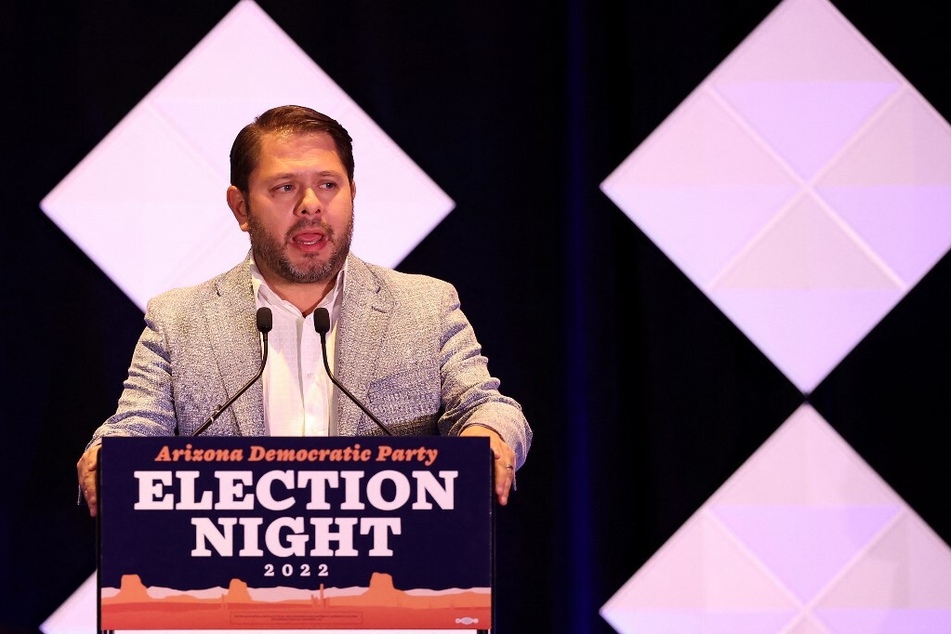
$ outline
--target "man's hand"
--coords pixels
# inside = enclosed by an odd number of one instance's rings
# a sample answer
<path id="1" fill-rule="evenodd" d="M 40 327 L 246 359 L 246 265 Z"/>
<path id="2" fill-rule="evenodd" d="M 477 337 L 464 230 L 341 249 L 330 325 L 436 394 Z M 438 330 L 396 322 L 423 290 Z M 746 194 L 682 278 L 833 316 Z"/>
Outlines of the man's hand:
<path id="1" fill-rule="evenodd" d="M 87 449 L 77 463 L 77 473 L 80 490 L 87 504 L 89 510 L 90 516 L 95 517 L 97 514 L 97 478 L 99 453 L 101 445 L 97 443 Z"/>
<path id="2" fill-rule="evenodd" d="M 499 504 L 503 506 L 507 504 L 510 491 L 515 484 L 515 469 L 516 457 L 514 452 L 495 431 L 480 425 L 470 425 L 461 432 L 459 436 L 482 436 L 490 438 L 490 447 L 494 456 L 494 479 L 495 491 Z"/>

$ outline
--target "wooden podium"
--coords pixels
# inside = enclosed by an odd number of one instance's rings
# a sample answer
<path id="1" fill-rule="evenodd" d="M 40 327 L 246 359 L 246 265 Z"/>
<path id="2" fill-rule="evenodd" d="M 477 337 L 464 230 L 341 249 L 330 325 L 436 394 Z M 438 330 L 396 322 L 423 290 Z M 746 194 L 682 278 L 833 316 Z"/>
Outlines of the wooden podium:
<path id="1" fill-rule="evenodd" d="M 494 614 L 494 501 L 491 452 L 487 438 L 407 437 L 341 437 L 319 438 L 253 437 L 174 437 L 152 438 L 105 437 L 100 455 L 98 566 L 98 627 L 100 632 L 148 630 L 310 630 L 430 630 L 490 632 Z"/>

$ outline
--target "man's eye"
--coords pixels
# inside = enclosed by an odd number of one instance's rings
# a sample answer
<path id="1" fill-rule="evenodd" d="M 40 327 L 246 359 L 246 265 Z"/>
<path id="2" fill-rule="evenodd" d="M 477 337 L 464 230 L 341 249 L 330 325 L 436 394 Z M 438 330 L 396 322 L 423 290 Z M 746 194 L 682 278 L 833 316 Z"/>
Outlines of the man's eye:
<path id="1" fill-rule="evenodd" d="M 335 182 L 326 182 L 320 186 L 324 189 L 331 190 L 335 188 L 337 186 Z"/>

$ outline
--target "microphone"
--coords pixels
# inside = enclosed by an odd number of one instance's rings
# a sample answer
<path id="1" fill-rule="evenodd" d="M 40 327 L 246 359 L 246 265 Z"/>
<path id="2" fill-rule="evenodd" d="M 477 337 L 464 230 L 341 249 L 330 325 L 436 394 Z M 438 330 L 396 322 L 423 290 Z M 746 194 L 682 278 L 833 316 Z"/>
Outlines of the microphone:
<path id="1" fill-rule="evenodd" d="M 262 307 L 257 310 L 256 317 L 257 330 L 262 334 L 262 357 L 260 366 L 255 376 L 223 404 L 218 407 L 214 412 L 192 435 L 193 437 L 201 434 L 239 397 L 246 391 L 262 376 L 265 366 L 268 354 L 268 334 L 272 328 L 272 313 L 270 309 L 266 307 Z"/>
<path id="2" fill-rule="evenodd" d="M 317 333 L 319 334 L 321 342 L 321 348 L 325 369 L 330 380 L 380 428 L 387 436 L 393 436 L 392 432 L 372 413 L 345 387 L 336 379 L 330 369 L 326 347 L 326 335 L 330 329 L 330 318 L 329 313 L 326 308 L 321 307 L 314 311 L 314 326 Z"/>

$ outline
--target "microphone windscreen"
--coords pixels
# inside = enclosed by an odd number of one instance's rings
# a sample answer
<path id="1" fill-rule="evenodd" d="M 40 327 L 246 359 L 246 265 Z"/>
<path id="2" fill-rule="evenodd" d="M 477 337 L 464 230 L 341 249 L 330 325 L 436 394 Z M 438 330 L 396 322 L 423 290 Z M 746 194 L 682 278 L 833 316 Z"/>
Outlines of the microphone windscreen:
<path id="1" fill-rule="evenodd" d="M 272 328 L 272 313 L 270 309 L 266 307 L 262 307 L 257 310 L 256 318 L 258 330 L 263 333 L 269 332 Z"/>
<path id="2" fill-rule="evenodd" d="M 330 318 L 329 313 L 326 308 L 321 307 L 314 311 L 314 326 L 317 333 L 323 335 L 329 332 L 330 328 Z"/>

